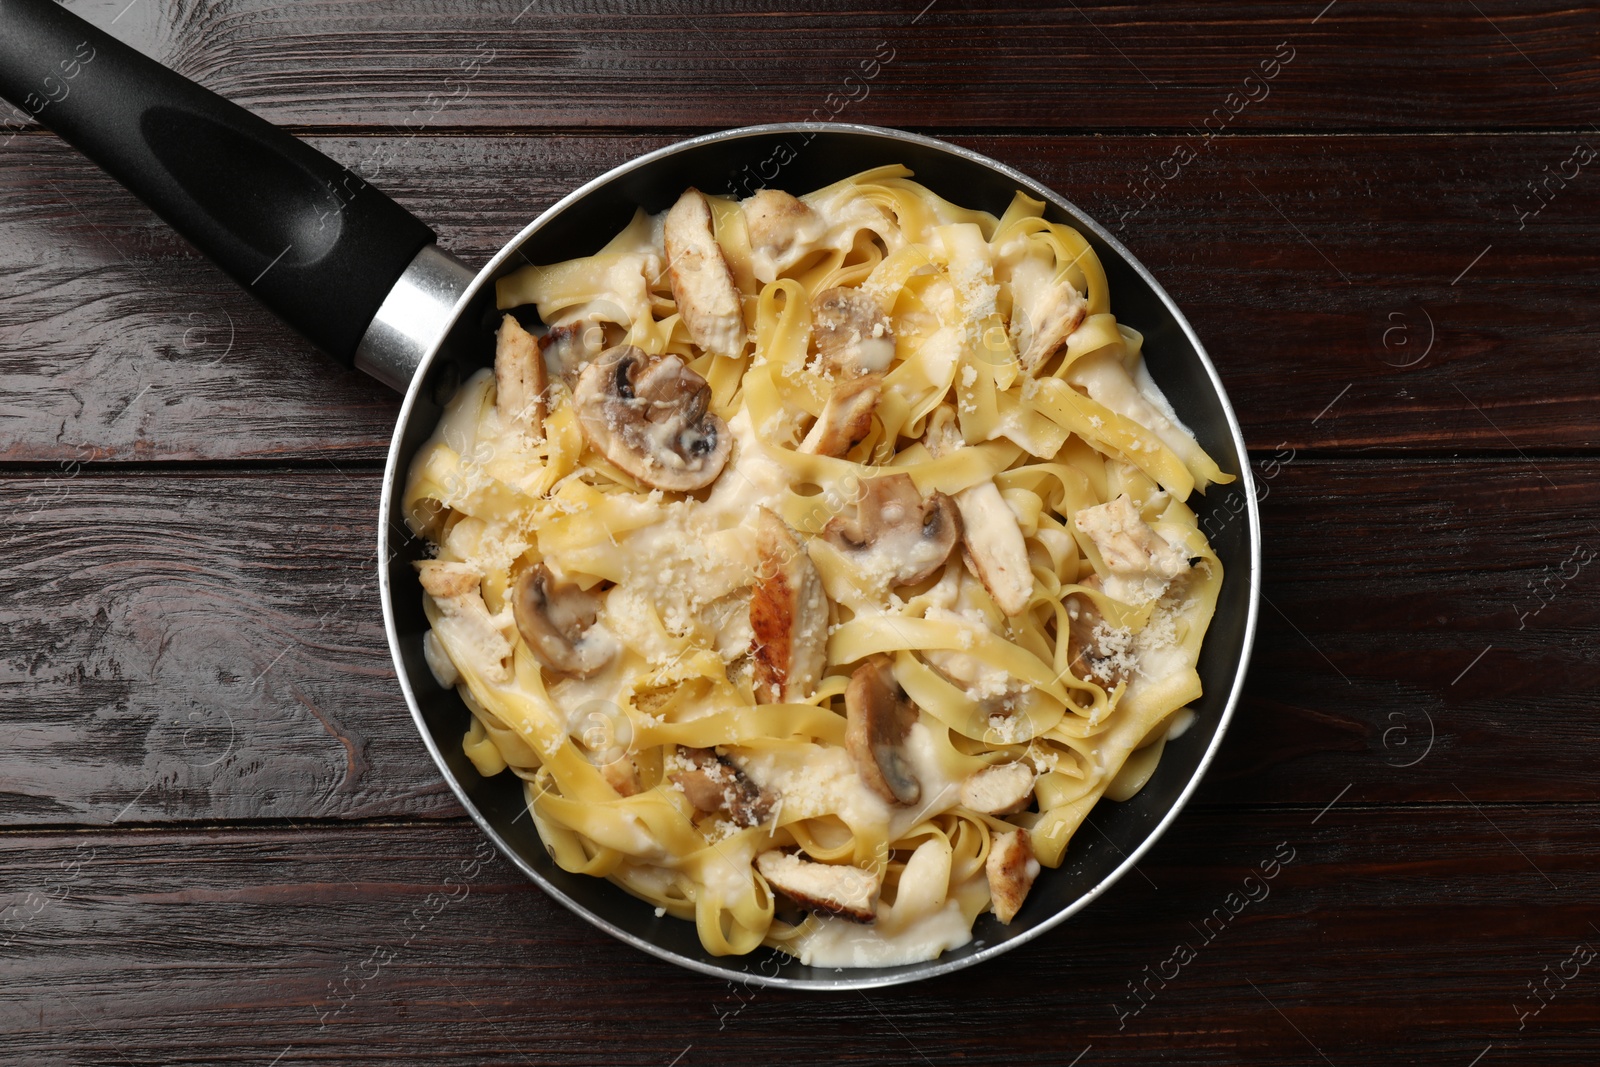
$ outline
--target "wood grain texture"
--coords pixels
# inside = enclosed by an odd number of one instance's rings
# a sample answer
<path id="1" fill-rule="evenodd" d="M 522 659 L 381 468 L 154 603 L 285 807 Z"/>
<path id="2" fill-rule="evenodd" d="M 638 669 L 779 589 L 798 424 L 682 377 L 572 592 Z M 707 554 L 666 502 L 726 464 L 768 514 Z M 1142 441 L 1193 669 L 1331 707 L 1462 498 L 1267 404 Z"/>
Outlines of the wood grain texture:
<path id="1" fill-rule="evenodd" d="M 125 0 L 73 0 L 72 9 L 166 64 L 280 124 L 702 128 L 828 116 L 889 126 L 1048 129 L 1184 128 L 1200 124 L 1233 93 L 1263 97 L 1240 111 L 1235 123 L 1257 129 L 1569 127 L 1590 121 L 1600 78 L 1593 66 L 1598 27 L 1587 8 L 1551 2 L 1406 3 L 1234 2 L 1187 6 L 942 0 L 872 5 L 840 0 L 795 7 L 771 2 L 704 5 L 502 1 L 447 6 L 423 0 L 239 0 L 128 4 Z M 1265 89 L 1244 82 L 1286 44 L 1291 59 Z M 890 58 L 863 82 L 861 64 L 877 53 Z"/>
<path id="2" fill-rule="evenodd" d="M 7 709 L 0 758 L 0 823 L 13 826 L 265 818 L 435 816 L 457 812 L 415 733 L 394 679 L 378 610 L 372 560 L 379 472 L 324 470 L 174 475 L 92 473 L 0 480 L 0 506 L 14 515 L 0 579 L 0 618 L 10 639 L 0 674 Z M 1600 480 L 1593 462 L 1333 463 L 1298 457 L 1255 471 L 1265 497 L 1266 597 L 1247 697 L 1201 800 L 1245 804 L 1321 803 L 1353 782 L 1352 800 L 1459 802 L 1458 785 L 1482 801 L 1600 801 L 1587 748 L 1600 668 L 1589 634 L 1600 617 L 1600 563 L 1600 537 L 1590 517 L 1600 508 Z M 1223 509 L 1243 506 L 1230 489 Z"/>
<path id="3" fill-rule="evenodd" d="M 1600 944 L 1591 920 L 1600 878 L 1595 806 L 1375 808 L 1343 804 L 1240 817 L 1218 809 L 1186 812 L 1139 867 L 1081 915 L 995 962 L 908 988 L 828 995 L 746 987 L 681 971 L 612 940 L 562 909 L 481 845 L 471 824 L 2 835 L 0 1055 L 15 1063 L 232 1064 L 537 1064 L 965 1063 L 1148 1064 L 1466 1063 L 1492 1045 L 1496 1061 L 1588 1066 L 1600 1013 L 1591 965 L 1572 978 L 1574 946 Z M 1568 987 L 1551 977 L 1542 1012 L 1526 987 L 1562 970 Z M 1193 958 L 1175 968 L 1180 944 Z"/>
<path id="4" fill-rule="evenodd" d="M 435 814 L 459 811 L 429 760 L 394 681 L 377 600 L 375 567 L 377 472 L 343 472 L 328 464 L 322 471 L 202 477 L 64 475 L 5 482 L 0 489 L 9 511 L 0 613 L 8 639 L 0 679 L 8 704 L 0 766 L 0 820 L 38 823 L 131 823 L 185 819 Z"/>
<path id="5" fill-rule="evenodd" d="M 1576 178 L 1532 218 L 1529 184 L 1570 156 L 1579 136 L 1229 137 L 1164 179 L 1186 138 L 953 137 L 1041 179 L 1109 226 L 1156 274 L 1194 323 L 1218 365 L 1252 446 L 1553 452 L 1592 449 L 1599 443 L 1592 308 L 1600 275 L 1592 250 L 1600 203 Z M 47 134 L 21 135 L 0 157 L 0 460 L 36 462 L 204 459 L 377 459 L 383 455 L 397 404 L 383 388 L 316 355 L 106 177 Z M 377 181 L 439 230 L 442 242 L 470 263 L 482 263 L 527 220 L 583 181 L 668 140 L 660 136 L 477 136 L 442 138 L 312 138 L 313 144 L 348 164 L 375 167 Z"/>
<path id="6" fill-rule="evenodd" d="M 70 9 L 353 166 L 439 230 L 443 245 L 479 264 L 542 209 L 587 179 L 680 136 L 734 125 L 821 117 L 918 129 L 977 149 L 1041 179 L 1107 225 L 1175 296 L 1218 365 L 1250 442 L 1265 525 L 1265 597 L 1249 683 L 1232 730 L 1195 800 L 1137 869 L 1084 913 L 996 963 L 908 989 L 806 997 L 715 982 L 639 954 L 572 917 L 491 853 L 438 778 L 399 698 L 376 604 L 373 520 L 396 398 L 313 354 L 113 183 L 54 138 L 0 107 L 0 964 L 0 1062 L 24 1064 L 970 1064 L 1593 1065 L 1600 1047 L 1596 963 L 1571 976 L 1575 946 L 1600 947 L 1600 778 L 1593 772 L 1600 627 L 1600 384 L 1594 371 L 1600 201 L 1570 161 L 1600 138 L 1600 26 L 1591 7 L 1541 0 L 1140 3 L 707 4 L 408 0 L 65 0 Z M 1287 848 L 1294 856 L 1269 883 L 1245 879 Z M 1216 488 L 1224 517 L 1251 489 Z M 1171 977 L 1177 945 L 1195 954 Z"/>

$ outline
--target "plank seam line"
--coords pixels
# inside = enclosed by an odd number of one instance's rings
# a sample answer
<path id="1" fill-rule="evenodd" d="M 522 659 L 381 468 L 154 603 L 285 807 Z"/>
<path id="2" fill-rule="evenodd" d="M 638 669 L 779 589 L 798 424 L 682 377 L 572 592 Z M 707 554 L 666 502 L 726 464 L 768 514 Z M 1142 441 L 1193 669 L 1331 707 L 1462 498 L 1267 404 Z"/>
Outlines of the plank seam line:
<path id="1" fill-rule="evenodd" d="M 476 833 L 476 824 L 463 816 L 434 818 L 337 819 L 325 818 L 241 820 L 179 820 L 161 823 L 120 822 L 116 823 L 14 825 L 0 828 L 0 841 L 39 835 L 101 835 L 202 834 L 210 832 L 302 832 L 309 829 L 355 832 L 374 830 L 457 829 Z M 1465 814 L 1478 812 L 1472 805 L 1458 801 L 1371 801 L 1340 804 L 1339 811 L 1374 814 L 1460 811 Z M 1310 814 L 1321 810 L 1316 803 L 1289 802 L 1281 804 L 1259 803 L 1203 803 L 1187 805 L 1184 811 L 1210 814 L 1245 813 L 1268 815 Z M 1482 801 L 1476 807 L 1495 812 L 1542 811 L 1561 811 L 1575 814 L 1600 809 L 1600 800 Z"/>
<path id="2" fill-rule="evenodd" d="M 104 477 L 227 474 L 250 475 L 325 473 L 383 473 L 387 460 L 376 456 L 365 458 L 344 457 L 280 459 L 147 460 L 83 462 L 76 465 L 73 477 L 92 476 Z M 1376 449 L 1300 448 L 1293 463 L 1366 465 L 1397 462 L 1444 466 L 1472 464 L 1525 464 L 1530 460 L 1555 464 L 1600 460 L 1600 448 L 1575 448 L 1569 451 L 1540 452 L 1422 448 L 1414 450 L 1386 448 Z M 16 479 L 60 477 L 66 458 L 0 462 L 0 478 Z M 1253 461 L 1275 458 L 1278 449 L 1252 446 L 1247 453 Z M 340 458 L 337 468 L 330 466 L 330 458 Z"/>
<path id="3" fill-rule="evenodd" d="M 729 126 L 677 126 L 663 124 L 637 127 L 538 125 L 436 126 L 408 137 L 395 132 L 392 126 L 366 123 L 349 125 L 285 124 L 279 127 L 298 137 L 433 140 L 484 138 L 547 137 L 601 139 L 668 137 L 685 138 L 733 128 Z M 1568 137 L 1593 133 L 1588 127 L 1564 125 L 1543 127 L 1339 127 L 1319 128 L 1303 127 L 1218 133 L 1213 140 L 1266 140 L 1291 138 L 1480 137 Z M 957 136 L 1023 140 L 1032 138 L 1089 139 L 1121 138 L 1134 139 L 1184 138 L 1194 132 L 1190 127 L 1142 127 L 950 126 L 902 125 L 893 128 L 939 137 Z M 53 131 L 38 125 L 15 131 L 16 138 L 57 138 Z"/>

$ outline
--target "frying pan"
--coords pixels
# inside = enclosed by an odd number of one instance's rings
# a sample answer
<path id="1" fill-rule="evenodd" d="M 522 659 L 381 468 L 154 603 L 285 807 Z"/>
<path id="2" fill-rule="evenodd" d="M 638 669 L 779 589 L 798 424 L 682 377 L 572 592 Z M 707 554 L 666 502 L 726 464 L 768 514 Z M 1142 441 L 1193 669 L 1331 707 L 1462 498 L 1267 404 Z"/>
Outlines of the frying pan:
<path id="1" fill-rule="evenodd" d="M 907 982 L 965 968 L 1037 937 L 1089 904 L 1129 870 L 1174 820 L 1217 751 L 1243 685 L 1258 613 L 1259 521 L 1244 443 L 1225 392 L 1194 331 L 1148 271 L 1104 229 L 1047 187 L 975 152 L 902 131 L 837 123 L 786 123 L 737 129 L 694 138 L 645 155 L 596 178 L 542 213 L 476 273 L 435 244 L 432 230 L 368 183 L 290 135 L 161 66 L 47 0 L 5 0 L 0 6 L 0 93 L 100 164 L 281 318 L 344 365 L 357 367 L 404 394 L 379 503 L 379 582 L 386 629 L 400 685 L 427 750 L 471 817 L 508 859 L 570 911 L 641 950 L 698 972 L 751 984 L 852 990 Z M 520 781 L 508 773 L 485 780 L 464 756 L 461 742 L 470 714 L 453 690 L 439 686 L 423 660 L 421 590 L 412 564 L 426 549 L 405 527 L 400 508 L 405 472 L 458 384 L 493 358 L 494 280 L 527 262 L 548 263 L 592 253 L 630 220 L 636 207 L 662 212 L 689 185 L 720 193 L 741 175 L 799 193 L 890 162 L 908 165 L 918 180 L 953 202 L 1001 214 L 1017 189 L 1046 202 L 1046 215 L 1081 230 L 1104 264 L 1118 318 L 1143 330 L 1149 368 L 1184 422 L 1225 471 L 1241 479 L 1192 502 L 1227 575 L 1198 666 L 1205 688 L 1193 727 L 1168 745 L 1153 777 L 1132 800 L 1098 805 L 1056 871 L 1044 871 L 1019 915 L 1006 927 L 982 915 L 969 944 L 923 964 L 845 971 L 806 966 L 772 951 L 719 959 L 703 951 L 693 924 L 666 917 L 604 880 L 565 873 L 551 860 L 525 812 Z"/>

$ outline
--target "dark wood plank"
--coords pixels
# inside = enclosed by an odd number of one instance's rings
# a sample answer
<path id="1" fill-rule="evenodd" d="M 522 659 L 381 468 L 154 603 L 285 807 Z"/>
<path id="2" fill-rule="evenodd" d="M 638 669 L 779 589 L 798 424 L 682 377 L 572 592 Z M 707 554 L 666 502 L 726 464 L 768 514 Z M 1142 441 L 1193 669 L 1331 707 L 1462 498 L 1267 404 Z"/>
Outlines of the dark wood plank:
<path id="1" fill-rule="evenodd" d="M 281 123 L 331 125 L 718 127 L 830 115 L 882 125 L 1027 129 L 1186 128 L 1217 112 L 1242 129 L 1566 127 L 1589 122 L 1596 99 L 1596 24 L 1587 8 L 1551 2 L 1407 3 L 1235 2 L 1190 6 L 1025 2 L 996 5 L 945 0 L 873 5 L 841 0 L 802 7 L 765 2 L 687 9 L 671 3 L 549 5 L 510 0 L 480 5 L 441 5 L 423 0 L 276 3 L 236 0 L 215 4 L 74 0 L 73 9 L 183 73 Z"/>
<path id="2" fill-rule="evenodd" d="M 1582 751 L 1592 732 L 1600 674 L 1591 638 L 1600 615 L 1600 471 L 1593 463 L 1524 461 L 1342 464 L 1285 454 L 1259 463 L 1254 472 L 1263 500 L 1265 594 L 1247 698 L 1203 795 L 1210 800 L 1263 800 L 1352 787 L 1352 799 L 1450 799 L 1462 790 L 1490 792 L 1496 800 L 1600 799 L 1600 782 Z M 1547 744 L 1551 754 L 1519 771 L 1522 754 Z M 1228 489 L 1225 509 L 1238 508 L 1236 490 Z"/>
<path id="3" fill-rule="evenodd" d="M 389 1064 L 1021 1063 L 1150 1064 L 1468 1063 L 1491 1048 L 1483 1063 L 1593 1064 L 1600 1000 L 1593 993 L 1593 902 L 1600 888 L 1595 806 L 1364 808 L 1344 805 L 1253 815 L 1214 810 L 1187 812 L 1140 867 L 1081 915 L 993 963 L 907 988 L 827 995 L 744 987 L 682 971 L 613 941 L 562 909 L 491 854 L 470 825 L 0 835 L 8 943 L 0 959 L 0 1049 L 8 1061 L 161 1064 L 382 1062 Z M 1551 975 L 1543 1011 L 1527 989 Z M 1588 946 L 1591 962 L 1573 977 L 1576 945 Z"/>
<path id="4" fill-rule="evenodd" d="M 0 820 L 50 824 L 166 821 L 172 819 L 434 814 L 459 812 L 421 745 L 394 680 L 377 603 L 375 568 L 378 473 L 341 471 L 330 465 L 317 472 L 196 477 L 62 475 L 4 482 L 0 494 L 9 509 L 1 614 L 8 639 L 0 685 L 7 695 L 6 744 L 0 758 Z"/>
<path id="5" fill-rule="evenodd" d="M 956 139 L 1039 177 L 1101 219 L 1151 267 L 1192 319 L 1219 366 L 1253 446 L 1561 451 L 1596 447 L 1593 304 L 1600 273 L 1591 250 L 1600 225 L 1600 201 L 1574 182 L 1534 218 L 1518 220 L 1534 201 L 1526 184 L 1568 157 L 1578 139 L 1563 135 L 1482 137 L 1238 137 L 1219 142 L 1158 189 L 1136 195 L 1130 184 L 1160 171 L 1183 141 L 1146 138 L 961 137 Z M 49 463 L 99 459 L 379 458 L 397 406 L 382 388 L 321 358 L 274 321 L 124 192 L 48 134 L 29 134 L 0 155 L 0 411 L 0 459 Z M 350 165 L 375 160 L 380 182 L 439 230 L 442 241 L 469 262 L 482 263 L 529 218 L 582 181 L 667 140 L 659 136 L 313 138 L 314 144 Z"/>
<path id="6" fill-rule="evenodd" d="M 378 473 L 329 468 L 323 471 L 45 476 L 0 480 L 0 507 L 12 514 L 0 587 L 0 614 L 9 642 L 0 675 L 8 742 L 0 751 L 0 823 L 15 825 L 448 814 L 457 811 L 416 737 L 395 683 L 382 631 L 372 568 Z M 1355 801 L 1459 801 L 1458 785 L 1482 801 L 1600 800 L 1586 738 L 1600 675 L 1586 637 L 1600 614 L 1593 515 L 1600 506 L 1600 474 L 1591 462 L 1367 462 L 1351 466 L 1298 458 L 1256 471 L 1265 491 L 1267 597 L 1246 702 L 1201 799 L 1225 804 L 1321 804 L 1348 785 Z M 1241 505 L 1238 490 L 1222 493 L 1222 515 Z"/>

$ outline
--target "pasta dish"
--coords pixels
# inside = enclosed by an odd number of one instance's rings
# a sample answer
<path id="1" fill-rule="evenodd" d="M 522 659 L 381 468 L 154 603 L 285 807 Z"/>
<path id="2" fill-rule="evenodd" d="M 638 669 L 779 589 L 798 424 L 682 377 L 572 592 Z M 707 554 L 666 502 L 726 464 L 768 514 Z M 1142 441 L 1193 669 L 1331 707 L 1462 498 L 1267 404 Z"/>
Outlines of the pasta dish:
<path id="1" fill-rule="evenodd" d="M 562 869 L 609 879 L 665 915 L 692 921 L 710 954 L 743 954 L 766 944 L 819 967 L 887 966 L 929 959 L 969 941 L 981 913 L 1010 924 L 1042 868 L 1059 866 L 1072 835 L 1102 796 L 1124 801 L 1141 788 L 1202 690 L 1195 665 L 1224 574 L 1186 500 L 1227 477 L 1197 444 L 1144 368 L 1140 334 L 1114 320 L 1102 265 L 1082 236 L 1019 191 L 1001 217 L 951 204 L 889 165 L 798 197 L 769 188 L 739 202 L 688 189 L 667 212 L 637 215 L 595 255 L 520 269 L 500 279 L 494 362 L 461 386 L 411 468 L 403 503 L 411 528 L 437 548 L 418 568 L 429 626 L 423 646 L 433 674 L 471 709 L 464 750 L 482 775 L 517 774 L 540 837 Z"/>

